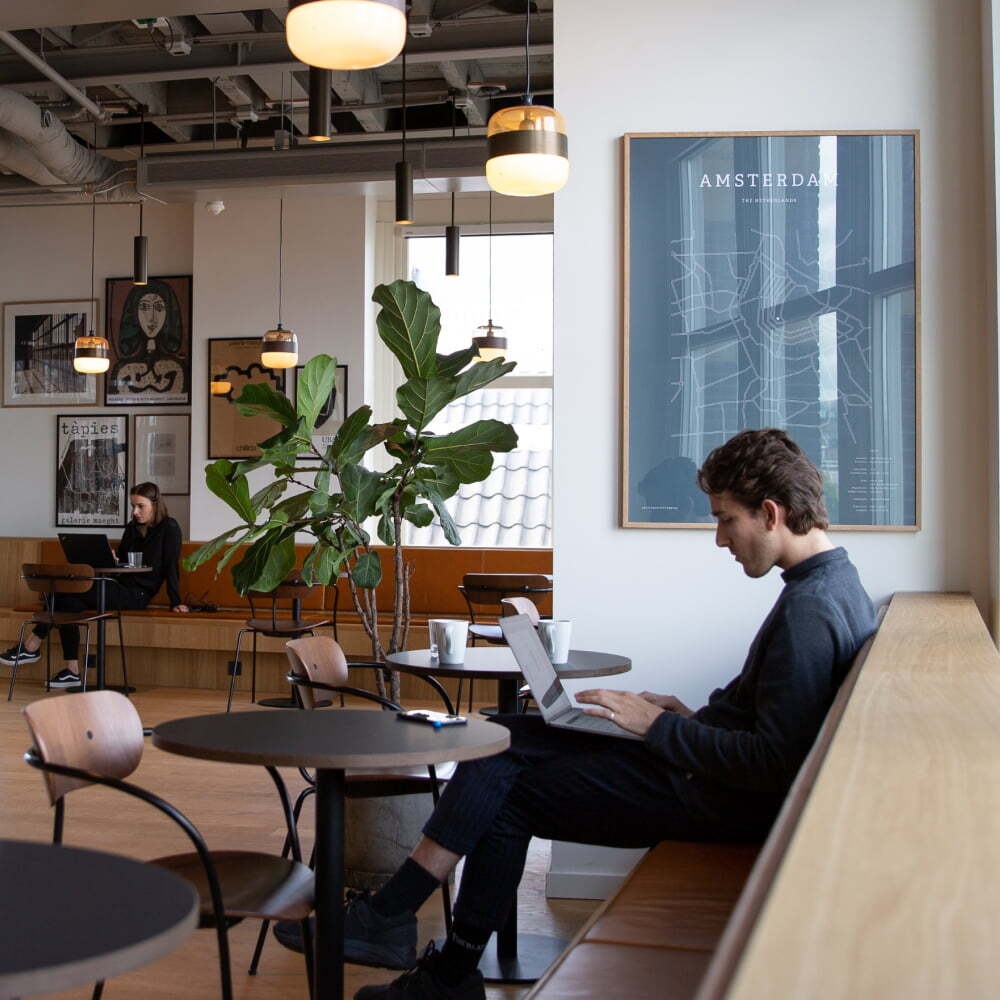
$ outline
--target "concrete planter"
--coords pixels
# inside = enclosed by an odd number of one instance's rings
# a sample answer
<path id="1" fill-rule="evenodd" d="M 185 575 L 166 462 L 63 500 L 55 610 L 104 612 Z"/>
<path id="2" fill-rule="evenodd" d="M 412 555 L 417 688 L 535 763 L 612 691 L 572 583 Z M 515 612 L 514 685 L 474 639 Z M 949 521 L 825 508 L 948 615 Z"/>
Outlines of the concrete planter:
<path id="1" fill-rule="evenodd" d="M 381 798 L 347 800 L 346 806 L 345 831 L 345 884 L 351 888 L 376 890 L 382 886 L 403 862 L 419 838 L 424 824 L 432 811 L 433 803 L 429 793 Z"/>

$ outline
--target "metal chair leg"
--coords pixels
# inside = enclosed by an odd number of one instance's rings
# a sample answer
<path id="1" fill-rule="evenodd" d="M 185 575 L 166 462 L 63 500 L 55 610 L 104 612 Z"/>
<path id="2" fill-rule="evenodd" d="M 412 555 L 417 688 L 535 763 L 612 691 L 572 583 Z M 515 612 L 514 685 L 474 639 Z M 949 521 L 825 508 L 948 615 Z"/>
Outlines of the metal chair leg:
<path id="1" fill-rule="evenodd" d="M 236 671 L 240 662 L 240 655 L 242 638 L 247 629 L 242 629 L 238 632 L 234 657 L 234 663 L 233 672 L 230 678 L 226 708 L 226 712 L 230 712 L 236 679 Z"/>
<path id="2" fill-rule="evenodd" d="M 123 623 L 120 610 L 117 614 L 121 661 L 122 666 L 123 690 L 126 697 L 129 697 L 129 688 L 125 648 L 123 630 Z"/>
<path id="3" fill-rule="evenodd" d="M 308 917 L 301 922 L 304 959 L 306 964 L 307 977 L 310 999 L 314 998 L 314 952 L 313 931 L 311 923 Z"/>
<path id="4" fill-rule="evenodd" d="M 257 648 L 257 641 L 258 633 L 254 629 L 253 636 L 252 663 L 251 682 L 251 703 L 256 703 L 256 670 Z"/>
<path id="5" fill-rule="evenodd" d="M 90 663 L 90 653 L 89 655 L 91 632 L 91 627 L 89 623 L 85 623 L 86 637 L 84 645 L 84 654 L 80 673 L 81 685 L 81 691 L 86 693 L 87 687 L 87 681 Z"/>
<path id="6" fill-rule="evenodd" d="M 12 696 L 21 654 L 23 650 L 23 633 L 28 623 L 23 623 L 20 630 L 19 635 L 17 655 L 14 663 L 11 668 L 11 676 L 7 699 L 8 703 L 12 698 Z"/>

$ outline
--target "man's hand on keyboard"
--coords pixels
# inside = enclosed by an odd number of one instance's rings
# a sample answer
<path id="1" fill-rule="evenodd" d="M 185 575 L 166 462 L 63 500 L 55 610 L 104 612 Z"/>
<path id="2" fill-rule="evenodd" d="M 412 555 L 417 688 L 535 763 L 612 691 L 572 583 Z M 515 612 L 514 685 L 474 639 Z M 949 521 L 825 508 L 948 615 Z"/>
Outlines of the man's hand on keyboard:
<path id="1" fill-rule="evenodd" d="M 640 736 L 644 736 L 652 722 L 665 710 L 636 694 L 619 690 L 599 688 L 584 690 L 575 695 L 577 702 L 598 707 L 582 709 L 589 715 L 608 718 L 621 728 Z"/>

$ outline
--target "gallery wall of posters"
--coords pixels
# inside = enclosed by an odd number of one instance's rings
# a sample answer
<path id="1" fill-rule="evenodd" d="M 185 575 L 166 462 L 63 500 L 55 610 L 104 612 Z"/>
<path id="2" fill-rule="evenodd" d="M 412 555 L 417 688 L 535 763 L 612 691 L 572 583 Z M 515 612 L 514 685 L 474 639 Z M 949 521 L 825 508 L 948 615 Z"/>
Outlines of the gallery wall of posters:
<path id="1" fill-rule="evenodd" d="M 98 304 L 96 299 L 3 303 L 3 406 L 47 406 L 98 405 L 99 378 L 78 373 L 73 368 L 74 346 L 76 338 L 98 328 Z"/>
<path id="2" fill-rule="evenodd" d="M 281 426 L 275 421 L 261 416 L 242 417 L 233 402 L 248 383 L 266 383 L 284 393 L 285 372 L 266 368 L 260 362 L 260 338 L 209 339 L 209 384 L 214 375 L 224 374 L 232 385 L 232 391 L 226 396 L 209 396 L 208 404 L 209 418 L 208 458 L 251 459 L 259 456 L 258 442 L 265 440 L 279 431 Z"/>
<path id="3" fill-rule="evenodd" d="M 126 523 L 128 511 L 127 503 L 128 415 L 106 414 L 57 415 L 56 495 L 56 526 L 76 526 L 120 527 Z"/>
<path id="4" fill-rule="evenodd" d="M 146 285 L 134 285 L 131 278 L 111 278 L 106 281 L 106 334 L 110 349 L 110 367 L 105 377 L 105 406 L 190 405 L 192 276 L 150 277 Z"/>
<path id="5" fill-rule="evenodd" d="M 821 471 L 831 523 L 841 527 L 911 530 L 919 529 L 919 213 L 918 134 L 914 132 L 842 133 L 645 134 L 624 136 L 625 182 L 622 525 L 628 527 L 688 526 L 712 522 L 708 504 L 695 483 L 696 470 L 711 450 L 744 428 L 784 427 Z"/>

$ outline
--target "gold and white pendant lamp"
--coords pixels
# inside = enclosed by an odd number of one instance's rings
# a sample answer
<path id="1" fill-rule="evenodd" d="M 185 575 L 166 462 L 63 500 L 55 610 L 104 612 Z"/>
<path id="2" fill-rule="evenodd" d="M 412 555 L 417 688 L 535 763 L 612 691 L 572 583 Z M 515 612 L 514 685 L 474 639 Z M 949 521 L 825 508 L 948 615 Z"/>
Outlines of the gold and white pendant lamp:
<path id="1" fill-rule="evenodd" d="M 296 335 L 290 330 L 284 329 L 281 322 L 283 278 L 283 195 L 280 200 L 279 217 L 278 294 L 278 321 L 275 328 L 267 331 L 262 337 L 261 348 L 261 364 L 265 367 L 273 369 L 285 369 L 294 367 L 298 360 L 298 344 Z"/>
<path id="2" fill-rule="evenodd" d="M 110 365 L 110 348 L 106 338 L 97 335 L 92 327 L 88 334 L 75 338 L 73 365 L 75 371 L 85 374 L 100 374 L 107 371 Z M 94 288 L 95 280 L 96 220 L 96 195 L 92 195 L 91 289 L 92 297 L 97 298 Z M 96 307 L 93 312 L 96 321 Z"/>
<path id="3" fill-rule="evenodd" d="M 383 65 L 395 59 L 403 48 L 407 26 L 405 0 L 291 0 L 285 23 L 287 44 L 293 55 L 307 65 L 336 70 L 361 70 Z"/>
<path id="4" fill-rule="evenodd" d="M 477 349 L 476 362 L 486 362 L 499 358 L 506 358 L 508 354 L 508 346 L 507 339 L 499 333 L 503 328 L 494 324 L 492 318 L 492 283 L 493 271 L 492 264 L 493 234 L 492 230 L 493 218 L 492 208 L 493 200 L 492 190 L 489 194 L 488 259 L 488 311 L 489 317 L 487 323 L 476 328 L 485 332 L 472 338 L 472 343 Z"/>

